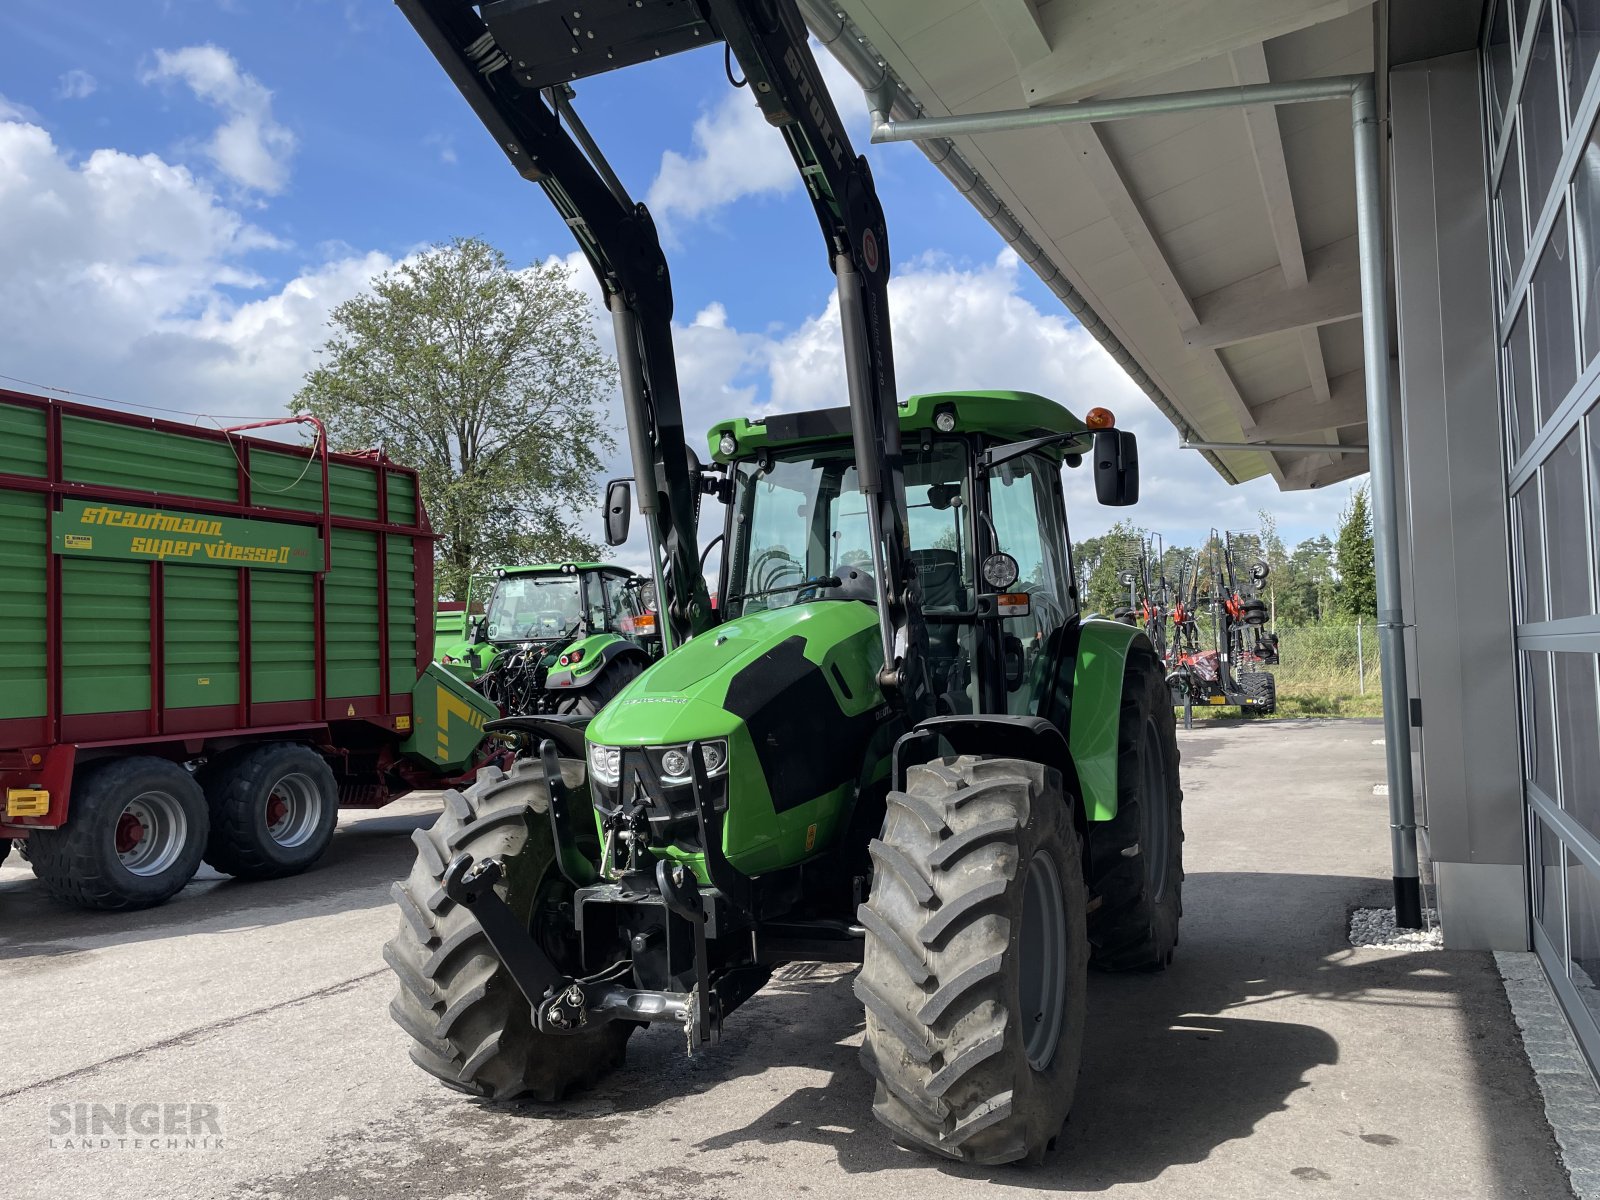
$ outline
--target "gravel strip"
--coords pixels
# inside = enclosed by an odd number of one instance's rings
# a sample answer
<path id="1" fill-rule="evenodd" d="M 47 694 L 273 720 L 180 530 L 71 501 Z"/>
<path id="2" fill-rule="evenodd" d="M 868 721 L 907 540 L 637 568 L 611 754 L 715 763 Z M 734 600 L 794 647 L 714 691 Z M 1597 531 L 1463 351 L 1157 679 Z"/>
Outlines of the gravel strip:
<path id="1" fill-rule="evenodd" d="M 1423 913 L 1425 928 L 1421 930 L 1401 930 L 1396 926 L 1393 908 L 1356 908 L 1351 913 L 1349 935 L 1350 945 L 1360 947 L 1388 947 L 1412 950 L 1433 950 L 1444 948 L 1437 910 L 1425 909 Z"/>

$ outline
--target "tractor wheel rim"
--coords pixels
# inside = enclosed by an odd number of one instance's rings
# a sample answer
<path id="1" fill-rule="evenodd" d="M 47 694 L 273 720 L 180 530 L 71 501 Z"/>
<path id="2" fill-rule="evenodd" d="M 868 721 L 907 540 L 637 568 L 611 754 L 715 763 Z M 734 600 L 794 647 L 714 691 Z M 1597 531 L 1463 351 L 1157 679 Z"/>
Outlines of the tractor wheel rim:
<path id="1" fill-rule="evenodd" d="M 296 772 L 284 775 L 275 782 L 268 794 L 264 814 L 267 835 L 277 845 L 284 848 L 298 847 L 312 838 L 320 824 L 324 801 L 320 791 L 308 776 Z"/>
<path id="2" fill-rule="evenodd" d="M 1024 1052 L 1033 1070 L 1042 1071 L 1051 1064 L 1060 1042 L 1064 1018 L 1067 960 L 1067 940 L 1064 895 L 1057 867 L 1048 853 L 1041 851 L 1032 856 L 1024 881 L 1023 907 L 1016 953 L 1019 957 L 1019 1008 L 1023 1029 Z"/>
<path id="3" fill-rule="evenodd" d="M 1155 718 L 1146 721 L 1144 733 L 1144 752 L 1142 756 L 1140 805 L 1142 819 L 1141 842 L 1152 899 L 1159 902 L 1163 897 L 1168 883 L 1169 833 L 1169 815 L 1167 809 L 1166 779 L 1167 775 L 1164 749 Z"/>
<path id="4" fill-rule="evenodd" d="M 149 791 L 136 796 L 125 805 L 114 827 L 114 846 L 121 864 L 130 873 L 139 877 L 152 877 L 167 871 L 181 855 L 187 840 L 189 824 L 186 812 L 176 797 L 167 792 Z"/>

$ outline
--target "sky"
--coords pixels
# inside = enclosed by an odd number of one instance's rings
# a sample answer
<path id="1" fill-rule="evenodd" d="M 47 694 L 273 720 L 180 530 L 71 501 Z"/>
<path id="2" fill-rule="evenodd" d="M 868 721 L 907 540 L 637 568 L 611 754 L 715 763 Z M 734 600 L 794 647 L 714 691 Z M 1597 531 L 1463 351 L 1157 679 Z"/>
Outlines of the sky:
<path id="1" fill-rule="evenodd" d="M 455 236 L 482 236 L 520 263 L 562 259 L 595 306 L 596 333 L 611 345 L 596 286 L 566 229 L 537 188 L 520 179 L 396 8 L 377 0 L 9 0 L 0 9 L 0 315 L 0 387 L 64 389 L 163 416 L 207 422 L 282 415 L 326 338 L 328 312 L 405 257 Z M 727 416 L 844 404 L 838 317 L 823 241 L 780 137 L 725 77 L 720 49 L 707 49 L 582 82 L 576 106 L 631 192 L 651 204 L 672 264 L 677 348 L 688 432 L 698 446 L 709 423 Z M 1080 413 L 1101 404 L 1140 435 L 1143 498 L 1132 510 L 1099 507 L 1086 471 L 1066 473 L 1073 538 L 1094 537 L 1125 516 L 1176 545 L 1198 545 L 1210 528 L 1254 529 L 1259 509 L 1274 511 L 1286 542 L 1333 530 L 1350 488 L 1282 494 L 1268 478 L 1231 488 L 1197 454 L 1178 450 L 1176 432 L 987 224 L 910 144 L 868 148 L 865 105 L 842 69 L 818 52 L 850 136 L 869 157 L 888 218 L 893 264 L 890 305 L 901 394 L 962 388 L 1036 390 Z"/>

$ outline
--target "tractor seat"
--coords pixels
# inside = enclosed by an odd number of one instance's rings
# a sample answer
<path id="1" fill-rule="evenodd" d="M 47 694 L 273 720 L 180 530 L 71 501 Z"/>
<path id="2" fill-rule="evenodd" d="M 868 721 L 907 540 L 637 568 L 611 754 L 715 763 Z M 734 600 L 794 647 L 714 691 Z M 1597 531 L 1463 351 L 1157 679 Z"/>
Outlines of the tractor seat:
<path id="1" fill-rule="evenodd" d="M 911 559 L 917 569 L 923 608 L 927 611 L 960 612 L 968 607 L 961 581 L 959 556 L 955 550 L 940 548 L 911 550 Z"/>

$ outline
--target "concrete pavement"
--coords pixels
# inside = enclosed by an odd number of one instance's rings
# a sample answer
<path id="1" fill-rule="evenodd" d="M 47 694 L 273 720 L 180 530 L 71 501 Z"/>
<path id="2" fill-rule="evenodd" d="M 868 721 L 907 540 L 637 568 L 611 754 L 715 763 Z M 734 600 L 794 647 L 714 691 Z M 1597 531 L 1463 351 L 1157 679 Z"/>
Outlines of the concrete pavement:
<path id="1" fill-rule="evenodd" d="M 0 1152 L 7 1194 L 18 1197 L 451 1196 L 676 1197 L 958 1195 L 986 1177 L 992 1189 L 1135 1197 L 1562 1197 L 1570 1194 L 1491 958 L 1476 953 L 1351 950 L 1344 938 L 1348 909 L 1387 901 L 1387 810 L 1371 789 L 1384 773 L 1376 721 L 1204 724 L 1182 733 L 1189 875 L 1182 944 L 1172 970 L 1154 977 L 1093 977 L 1087 1055 L 1075 1113 L 1060 1147 L 1040 1169 L 982 1172 L 935 1164 L 896 1148 L 870 1117 L 870 1090 L 854 1059 L 862 1022 L 845 969 L 797 963 L 731 1018 L 720 1046 L 685 1059 L 680 1036 L 664 1028 L 635 1036 L 626 1067 L 603 1086 L 558 1108 L 493 1108 L 443 1088 L 408 1062 L 405 1036 L 384 1014 L 393 987 L 378 952 L 395 924 L 386 889 L 410 865 L 409 831 L 433 819 L 432 797 L 345 818 L 328 859 L 308 876 L 270 883 L 196 882 L 165 908 L 135 915 L 86 915 L 54 906 L 14 856 L 0 871 L 0 995 L 6 1020 L 0 1082 Z M 50 1118 L 72 1104 L 214 1104 L 223 1144 L 205 1149 L 64 1149 Z"/>

